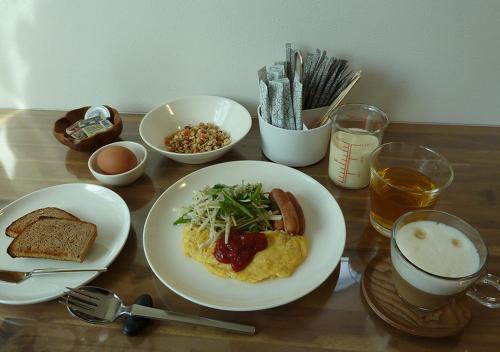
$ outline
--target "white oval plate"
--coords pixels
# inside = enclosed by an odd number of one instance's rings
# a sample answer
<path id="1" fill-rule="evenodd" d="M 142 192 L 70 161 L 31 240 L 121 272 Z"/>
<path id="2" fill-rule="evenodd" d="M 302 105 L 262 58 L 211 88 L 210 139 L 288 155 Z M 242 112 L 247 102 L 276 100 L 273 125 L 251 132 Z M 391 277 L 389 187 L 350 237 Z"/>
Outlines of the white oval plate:
<path id="1" fill-rule="evenodd" d="M 215 165 L 201 169 L 179 180 L 165 191 L 154 204 L 147 217 L 144 228 L 143 243 L 145 254 L 149 264 L 156 275 L 166 286 L 181 296 L 198 304 L 217 309 L 240 311 L 260 310 L 286 304 L 303 296 L 312 291 L 327 279 L 339 262 L 344 248 L 346 231 L 343 215 L 335 199 L 320 183 L 300 171 L 278 164 L 260 161 L 234 161 Z M 181 243 L 182 226 L 174 226 L 173 222 L 180 216 L 180 207 L 190 205 L 194 191 L 208 185 L 223 183 L 230 185 L 243 182 L 262 182 L 264 190 L 269 191 L 276 186 L 294 193 L 302 207 L 306 218 L 306 234 L 310 245 L 308 257 L 290 278 L 267 280 L 256 284 L 252 284 L 218 277 L 209 273 L 202 264 L 184 256 Z"/>
<path id="2" fill-rule="evenodd" d="M 119 195 L 107 188 L 98 185 L 79 183 L 73 183 L 54 186 L 42 189 L 29 194 L 17 200 L 0 210 L 0 270 L 29 271 L 36 268 L 70 268 L 107 267 L 120 252 L 127 239 L 130 227 L 130 214 L 127 205 Z M 60 208 L 73 214 L 82 220 L 96 224 L 98 233 L 94 243 L 83 263 L 32 258 L 11 258 L 6 251 L 12 239 L 5 235 L 5 230 L 13 221 L 27 213 L 37 209 L 50 206 Z M 33 277 L 17 284 L 12 283 L 0 282 L 0 303 L 7 304 L 28 304 L 46 301 L 59 297 L 66 291 L 66 287 L 75 287 L 85 284 L 94 278 L 100 273 L 92 272 L 53 274 Z"/>

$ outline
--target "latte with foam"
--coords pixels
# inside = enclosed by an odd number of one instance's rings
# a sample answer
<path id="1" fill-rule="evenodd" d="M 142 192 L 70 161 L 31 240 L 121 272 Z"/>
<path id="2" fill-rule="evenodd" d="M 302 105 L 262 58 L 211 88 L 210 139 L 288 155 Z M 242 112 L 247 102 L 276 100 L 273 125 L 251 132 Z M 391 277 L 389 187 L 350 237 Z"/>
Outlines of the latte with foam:
<path id="1" fill-rule="evenodd" d="M 409 223 L 400 228 L 396 235 L 396 242 L 403 255 L 411 262 L 418 267 L 432 274 L 450 278 L 464 277 L 475 273 L 479 268 L 480 262 L 479 255 L 476 248 L 470 239 L 463 233 L 457 229 L 446 224 L 433 221 L 418 221 Z"/>
<path id="2" fill-rule="evenodd" d="M 393 265 L 393 273 L 394 283 L 401 298 L 415 306 L 429 309 L 438 307 L 446 303 L 453 296 L 463 292 L 464 288 L 473 282 L 476 278 L 464 278 L 477 273 L 481 264 L 480 256 L 474 243 L 462 232 L 456 228 L 440 222 L 425 220 L 420 220 L 407 223 L 397 229 L 395 236 L 395 242 L 399 250 L 391 249 L 391 257 Z"/>
<path id="3" fill-rule="evenodd" d="M 400 298 L 414 308 L 429 310 L 437 309 L 457 299 L 462 299 L 466 295 L 482 305 L 491 308 L 500 308 L 500 303 L 496 297 L 486 296 L 478 291 L 476 282 L 493 287 L 500 290 L 500 278 L 488 273 L 483 273 L 488 254 L 488 250 L 478 231 L 461 219 L 453 215 L 441 211 L 429 210 L 420 210 L 403 214 L 395 223 L 392 230 L 391 249 L 392 274 L 394 286 Z"/>

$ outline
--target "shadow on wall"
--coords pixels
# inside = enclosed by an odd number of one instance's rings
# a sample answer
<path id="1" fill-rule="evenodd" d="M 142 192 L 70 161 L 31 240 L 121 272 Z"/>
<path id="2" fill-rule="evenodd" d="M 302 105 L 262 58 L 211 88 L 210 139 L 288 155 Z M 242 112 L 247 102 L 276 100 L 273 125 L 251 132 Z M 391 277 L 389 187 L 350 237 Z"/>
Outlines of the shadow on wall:
<path id="1" fill-rule="evenodd" d="M 364 67 L 361 79 L 357 83 L 343 101 L 343 103 L 362 103 L 371 105 L 375 105 L 380 109 L 386 113 L 390 121 L 398 120 L 396 116 L 392 116 L 391 112 L 400 111 L 397 103 L 401 100 L 404 93 L 401 86 L 391 79 L 386 73 L 384 74 L 375 67 Z"/>
<path id="2" fill-rule="evenodd" d="M 75 108 L 93 103 L 97 104 L 96 99 L 101 104 L 109 102 L 110 93 L 124 90 L 126 95 L 131 95 L 128 91 L 133 83 L 121 81 L 122 73 L 115 70 L 117 57 L 107 61 L 99 57 L 99 51 L 112 45 L 107 42 L 108 38 L 86 35 L 83 40 L 77 33 L 89 31 L 76 20 L 79 9 L 89 5 L 59 2 L 41 4 L 33 0 L 22 2 L 5 2 L 1 4 L 2 18 L 0 25 L 0 106 L 18 108 L 60 108 L 64 106 Z M 88 77 L 102 76 L 105 82 L 113 82 L 104 86 L 88 79 Z M 60 101 L 57 106 L 45 106 L 42 101 L 52 102 Z M 101 23 L 108 14 L 101 13 L 95 23 Z M 123 47 L 116 47 L 117 52 L 124 52 Z M 79 63 L 91 61 L 91 64 L 79 65 Z M 117 28 L 115 34 L 122 33 Z"/>
<path id="3" fill-rule="evenodd" d="M 17 108 L 26 108 L 25 102 L 26 86 L 31 69 L 28 64 L 27 59 L 19 46 L 18 36 L 20 31 L 24 29 L 33 32 L 35 27 L 35 19 L 34 10 L 32 4 L 26 4 L 23 6 L 12 2 L 3 5 L 2 12 L 2 20 L 0 23 L 0 50 L 2 63 L 0 66 L 0 92 L 5 100 L 0 106 L 11 106 Z"/>
<path id="4" fill-rule="evenodd" d="M 141 33 L 134 34 L 134 38 L 119 38 L 120 30 L 108 32 L 110 36 L 116 36 L 116 40 L 92 35 L 78 35 L 87 28 L 81 28 L 81 22 L 73 21 L 67 16 L 60 18 L 61 14 L 73 14 L 79 9 L 85 9 L 84 5 L 79 5 L 74 9 L 71 4 L 60 3 L 40 5 L 40 2 L 29 1 L 21 3 L 9 2 L 3 8 L 3 19 L 0 25 L 0 50 L 3 62 L 0 66 L 0 95 L 3 93 L 4 103 L 0 97 L 0 106 L 10 106 L 14 101 L 14 107 L 21 108 L 32 107 L 37 102 L 44 101 L 51 102 L 65 100 L 59 105 L 76 107 L 94 103 L 106 103 L 118 106 L 128 97 L 132 96 L 136 99 L 126 105 L 130 106 L 145 107 L 146 111 L 154 106 L 148 106 L 151 97 L 160 96 L 171 97 L 188 94 L 207 94 L 222 95 L 239 102 L 250 111 L 252 116 L 257 116 L 258 90 L 257 74 L 258 66 L 245 68 L 253 73 L 251 82 L 233 82 L 242 89 L 253 93 L 253 98 L 230 93 L 230 87 L 226 87 L 225 91 L 203 92 L 202 88 L 187 85 L 191 78 L 188 68 L 194 61 L 185 62 L 182 67 L 168 68 L 168 70 L 186 70 L 189 77 L 186 82 L 166 81 L 165 75 L 156 75 L 152 72 L 141 72 L 139 68 L 158 63 L 157 59 L 144 58 L 134 51 L 134 42 L 152 28 L 147 28 Z M 361 79 L 343 102 L 358 102 L 374 104 L 386 112 L 391 120 L 396 119 L 390 112 L 399 110 L 397 105 L 403 94 L 394 77 L 382 72 L 382 68 L 372 67 L 359 67 L 364 71 Z M 107 47 L 121 54 L 119 64 L 108 57 L 99 59 L 98 53 L 94 53 L 91 49 L 99 50 Z M 351 58 L 329 50 L 331 55 L 348 58 L 351 63 L 356 63 L 356 58 Z M 54 80 L 48 89 L 40 90 L 45 84 L 41 81 L 50 80 L 52 75 Z M 89 77 L 102 77 L 102 84 L 88 81 Z M 215 71 L 200 79 L 209 80 L 217 76 Z M 159 93 L 152 88 L 165 85 L 165 92 Z M 135 68 L 137 72 L 123 72 L 125 66 Z M 68 40 L 68 33 L 75 33 L 75 41 Z M 103 19 L 108 14 L 98 14 L 96 21 Z M 148 82 L 152 84 L 140 87 L 141 82 Z M 88 57 L 82 57 L 82 53 L 88 53 Z M 168 62 L 168 56 L 161 59 Z M 83 59 L 86 64 L 79 66 Z M 278 47 L 285 43 L 277 43 Z M 146 96 L 145 102 L 140 100 Z"/>
<path id="5" fill-rule="evenodd" d="M 360 103 L 372 105 L 376 105 L 380 109 L 385 112 L 390 120 L 396 120 L 390 112 L 399 111 L 398 103 L 404 94 L 402 87 L 392 80 L 388 75 L 375 67 L 364 67 L 361 78 L 352 89 L 347 96 L 343 99 L 342 104 L 351 103 Z M 256 117 L 258 105 L 249 99 L 242 98 L 238 96 L 225 95 L 226 97 L 238 102 L 248 109 L 252 117 Z"/>

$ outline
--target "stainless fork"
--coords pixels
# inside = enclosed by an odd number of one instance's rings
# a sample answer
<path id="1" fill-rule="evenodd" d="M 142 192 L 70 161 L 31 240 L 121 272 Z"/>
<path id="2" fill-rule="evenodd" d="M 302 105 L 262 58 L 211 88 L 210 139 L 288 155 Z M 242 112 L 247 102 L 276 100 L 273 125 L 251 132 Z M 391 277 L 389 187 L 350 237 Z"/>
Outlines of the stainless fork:
<path id="1" fill-rule="evenodd" d="M 67 306 L 71 314 L 78 318 L 91 323 L 95 323 L 99 324 L 112 322 L 122 315 L 126 315 L 179 322 L 219 328 L 230 331 L 251 335 L 255 334 L 255 327 L 247 325 L 216 320 L 203 317 L 143 306 L 135 304 L 128 306 L 123 305 L 123 301 L 113 292 L 98 287 L 87 286 L 76 289 L 67 287 L 68 291 L 65 297 L 58 301 Z"/>

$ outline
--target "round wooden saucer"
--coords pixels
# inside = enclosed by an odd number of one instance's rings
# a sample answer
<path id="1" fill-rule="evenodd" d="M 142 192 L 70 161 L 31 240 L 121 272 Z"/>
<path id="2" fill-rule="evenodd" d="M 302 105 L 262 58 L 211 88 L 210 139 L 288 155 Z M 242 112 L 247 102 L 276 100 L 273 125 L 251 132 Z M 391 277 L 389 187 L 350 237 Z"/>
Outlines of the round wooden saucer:
<path id="1" fill-rule="evenodd" d="M 367 266 L 362 279 L 361 286 L 362 294 L 370 308 L 382 319 L 393 327 L 413 335 L 428 337 L 443 337 L 457 334 L 467 325 L 471 318 L 471 312 L 467 299 L 465 295 L 453 300 L 447 305 L 434 311 L 425 311 L 414 308 L 403 301 L 398 295 L 392 280 L 392 267 L 390 257 L 375 257 Z"/>

